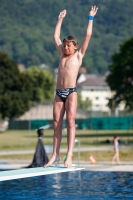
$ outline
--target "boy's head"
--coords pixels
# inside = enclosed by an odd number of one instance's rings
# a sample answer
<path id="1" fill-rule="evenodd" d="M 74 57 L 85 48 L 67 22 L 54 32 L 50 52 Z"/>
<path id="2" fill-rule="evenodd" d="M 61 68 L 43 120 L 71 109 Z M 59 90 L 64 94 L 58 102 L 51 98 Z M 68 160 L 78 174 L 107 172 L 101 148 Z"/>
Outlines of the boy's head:
<path id="1" fill-rule="evenodd" d="M 67 37 L 63 39 L 63 44 L 64 54 L 66 55 L 70 55 L 74 53 L 78 47 L 78 42 L 76 38 L 72 36 L 67 36 Z"/>

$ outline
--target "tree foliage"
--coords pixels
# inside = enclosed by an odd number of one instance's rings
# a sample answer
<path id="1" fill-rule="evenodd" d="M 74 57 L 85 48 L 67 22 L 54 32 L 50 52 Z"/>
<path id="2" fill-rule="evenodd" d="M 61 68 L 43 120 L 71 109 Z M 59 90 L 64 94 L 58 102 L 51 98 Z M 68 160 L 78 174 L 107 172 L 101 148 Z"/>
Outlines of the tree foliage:
<path id="1" fill-rule="evenodd" d="M 29 110 L 30 104 L 33 103 L 40 101 L 50 100 L 53 99 L 54 91 L 54 80 L 52 74 L 46 70 L 42 69 L 42 70 L 37 67 L 29 67 L 26 71 L 26 72 L 21 73 L 19 72 L 17 64 L 12 60 L 4 53 L 0 53 L 0 115 L 3 120 L 6 116 L 10 119 L 21 116 L 25 111 Z"/>
<path id="2" fill-rule="evenodd" d="M 112 99 L 110 99 L 109 104 L 111 108 L 116 107 L 120 104 L 121 101 L 125 102 L 125 106 L 129 109 L 133 110 L 133 38 L 131 38 L 127 40 L 122 44 L 121 43 L 120 48 L 118 53 L 113 54 L 112 59 L 112 63 L 109 68 L 110 72 L 110 73 L 107 78 L 107 81 L 112 91 L 115 91 L 114 95 Z"/>
<path id="3" fill-rule="evenodd" d="M 29 67 L 24 73 L 26 74 L 30 77 L 30 81 L 32 85 L 33 90 L 32 97 L 32 102 L 36 102 L 49 100 L 53 99 L 54 93 L 54 79 L 51 73 L 48 71 L 44 69 L 39 69 L 39 67 L 35 66 L 31 66 L 33 67 Z"/>
<path id="4" fill-rule="evenodd" d="M 29 77 L 25 74 L 20 73 L 18 69 L 17 64 L 6 55 L 8 54 L 0 53 L 0 112 L 1 116 L 4 120 L 5 117 L 7 117 L 11 119 L 19 116 L 29 109 L 29 104 L 32 94 L 32 86 L 29 80 Z"/>
<path id="5" fill-rule="evenodd" d="M 0 0 L 0 51 L 7 52 L 10 57 L 18 63 L 23 63 L 28 67 L 34 65 L 39 65 L 43 63 L 53 68 L 57 68 L 58 66 L 59 57 L 53 41 L 53 34 L 59 12 L 65 8 L 67 11 L 67 15 L 63 22 L 61 34 L 61 39 L 71 34 L 77 37 L 80 46 L 86 30 L 87 22 L 87 17 L 90 7 L 94 4 L 93 0 L 56 0 L 23 0 L 8 0 L 4 1 Z M 90 42 L 89 47 L 83 60 L 83 66 L 87 68 L 88 72 L 104 73 L 107 69 L 107 67 L 111 61 L 111 55 L 118 50 L 118 44 L 133 35 L 133 25 L 132 21 L 133 9 L 133 0 L 117 0 L 114 5 L 114 0 L 95 0 L 95 4 L 99 7 L 98 12 L 94 20 L 94 24 L 93 35 Z"/>

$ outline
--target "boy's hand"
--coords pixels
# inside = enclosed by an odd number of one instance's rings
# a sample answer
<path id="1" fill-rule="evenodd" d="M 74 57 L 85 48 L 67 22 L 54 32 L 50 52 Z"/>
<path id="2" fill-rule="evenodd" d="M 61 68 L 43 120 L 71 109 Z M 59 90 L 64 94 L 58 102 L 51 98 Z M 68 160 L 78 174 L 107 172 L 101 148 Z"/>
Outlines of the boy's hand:
<path id="1" fill-rule="evenodd" d="M 61 19 L 65 18 L 67 12 L 68 11 L 64 10 L 61 12 L 60 13 L 58 17 L 58 19 L 63 18 Z"/>
<path id="2" fill-rule="evenodd" d="M 92 6 L 90 11 L 89 14 L 89 15 L 94 17 L 96 15 L 98 8 L 99 7 L 93 6 Z"/>

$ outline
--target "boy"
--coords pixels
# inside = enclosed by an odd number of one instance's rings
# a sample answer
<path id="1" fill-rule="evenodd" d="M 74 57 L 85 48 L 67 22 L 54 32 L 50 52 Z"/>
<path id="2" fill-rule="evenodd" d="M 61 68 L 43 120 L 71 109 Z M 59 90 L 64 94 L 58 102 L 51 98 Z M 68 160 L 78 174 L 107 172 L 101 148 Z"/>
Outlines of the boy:
<path id="1" fill-rule="evenodd" d="M 60 37 L 60 33 L 62 22 L 66 15 L 66 10 L 64 10 L 59 14 L 57 23 L 55 29 L 54 36 L 54 40 L 57 50 L 60 55 L 60 61 L 59 65 L 57 81 L 56 90 L 56 95 L 54 101 L 53 111 L 54 125 L 53 151 L 52 155 L 49 161 L 44 167 L 47 167 L 51 165 L 55 162 L 61 161 L 60 160 L 60 145 L 62 137 L 62 123 L 65 112 L 66 112 L 67 137 L 67 139 L 68 147 L 65 164 L 64 162 L 65 167 L 71 167 L 72 163 L 72 159 L 73 151 L 75 136 L 75 121 L 77 105 L 77 98 L 76 81 L 79 69 L 82 63 L 82 60 L 84 56 L 90 40 L 92 33 L 93 19 L 96 14 L 98 9 L 96 6 L 92 6 L 92 7 L 89 13 L 88 20 L 88 24 L 85 37 L 79 50 L 80 51 L 76 51 L 78 47 L 78 43 L 76 38 L 72 36 L 70 36 L 66 37 L 61 43 Z"/>

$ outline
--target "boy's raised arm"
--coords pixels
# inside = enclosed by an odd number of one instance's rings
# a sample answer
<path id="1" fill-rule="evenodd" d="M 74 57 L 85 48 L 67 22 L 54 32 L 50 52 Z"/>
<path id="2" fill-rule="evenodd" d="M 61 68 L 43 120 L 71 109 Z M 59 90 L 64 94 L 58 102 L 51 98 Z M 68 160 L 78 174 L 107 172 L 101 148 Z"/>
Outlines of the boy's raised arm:
<path id="1" fill-rule="evenodd" d="M 79 53 L 83 56 L 84 56 L 88 46 L 92 33 L 93 23 L 93 19 L 97 12 L 98 8 L 96 6 L 92 6 L 90 12 L 89 11 L 88 21 L 88 25 L 86 30 L 86 34 L 81 45 L 80 50 L 79 48 Z"/>
<path id="2" fill-rule="evenodd" d="M 60 34 L 62 22 L 66 15 L 66 10 L 64 10 L 61 12 L 60 13 L 58 17 L 58 20 L 55 28 L 54 35 L 54 41 L 57 49 L 60 55 L 62 52 L 62 43 L 60 38 Z"/>

